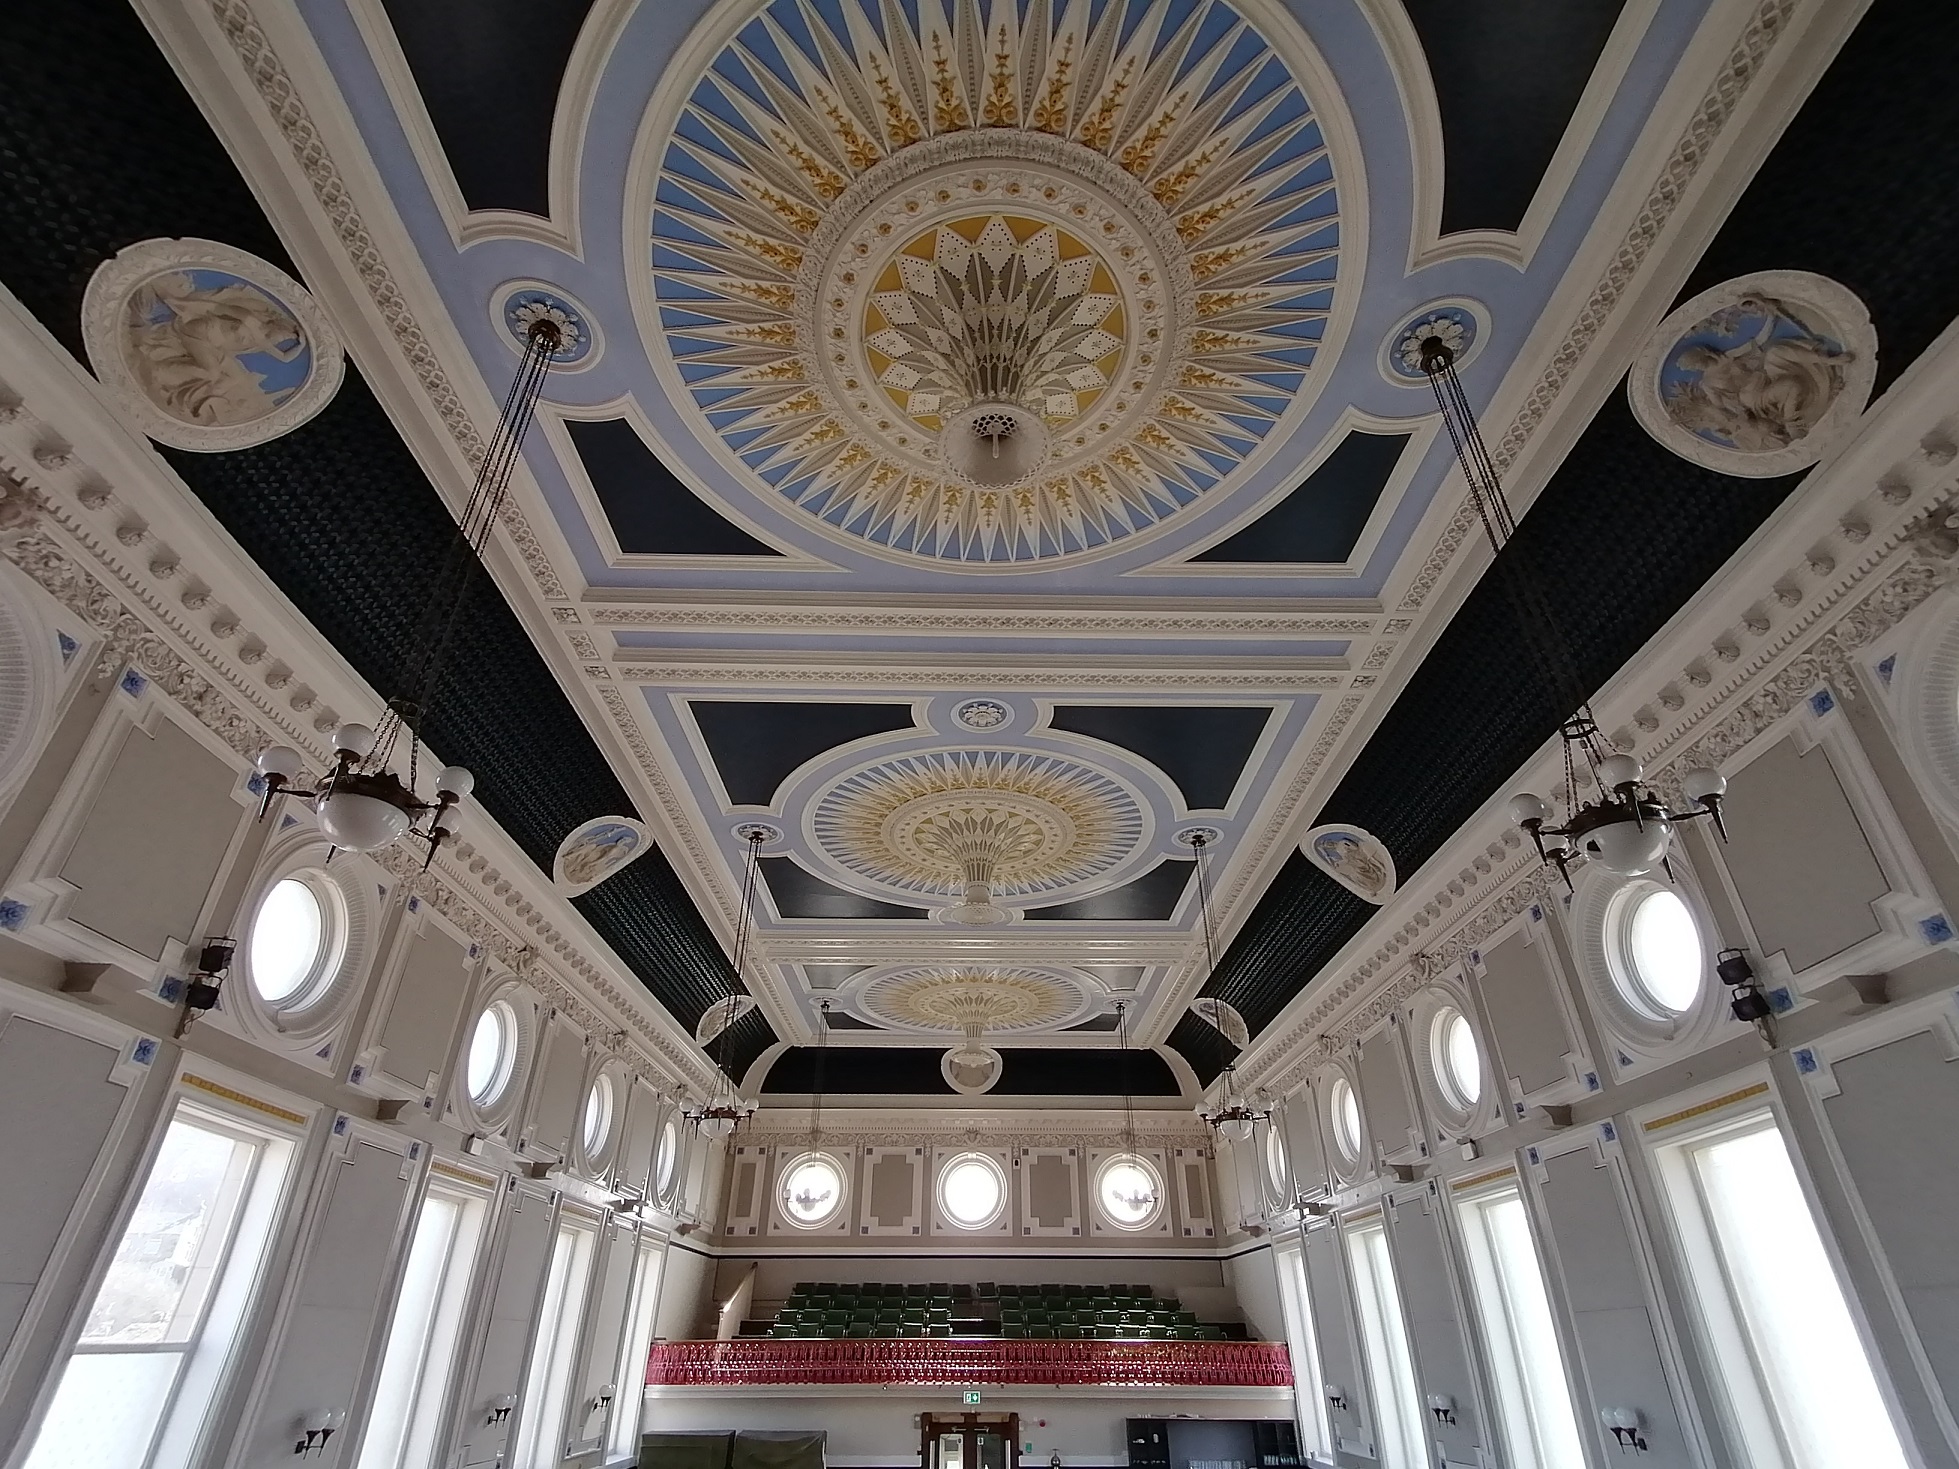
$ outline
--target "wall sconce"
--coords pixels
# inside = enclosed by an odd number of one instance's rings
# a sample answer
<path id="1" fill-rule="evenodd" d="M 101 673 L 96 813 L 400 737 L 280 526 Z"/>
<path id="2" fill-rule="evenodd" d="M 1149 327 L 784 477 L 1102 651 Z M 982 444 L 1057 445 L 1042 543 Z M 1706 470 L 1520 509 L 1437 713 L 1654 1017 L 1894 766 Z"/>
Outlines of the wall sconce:
<path id="1" fill-rule="evenodd" d="M 1439 1424 L 1456 1425 L 1455 1400 L 1450 1396 L 1443 1394 L 1430 1394 L 1427 1399 L 1427 1404 L 1433 1416 Z"/>
<path id="2" fill-rule="evenodd" d="M 1323 1391 L 1330 1408 L 1335 1411 L 1343 1411 L 1347 1409 L 1348 1403 L 1344 1389 L 1336 1385 L 1328 1383 L 1323 1385 Z"/>
<path id="3" fill-rule="evenodd" d="M 207 937 L 199 950 L 197 966 L 190 976 L 184 992 L 183 1006 L 173 1036 L 181 1039 L 199 1016 L 218 1006 L 221 993 L 235 954 L 236 940 L 228 937 Z"/>
<path id="4" fill-rule="evenodd" d="M 487 1424 L 498 1424 L 507 1420 L 517 1403 L 517 1394 L 505 1394 L 491 1400 L 489 1412 L 485 1420 Z"/>
<path id="5" fill-rule="evenodd" d="M 609 1408 L 616 1394 L 616 1384 L 608 1383 L 598 1389 L 597 1393 L 588 1406 L 588 1416 L 592 1413 L 601 1412 Z"/>
<path id="6" fill-rule="evenodd" d="M 1627 1407 L 1612 1407 L 1599 1410 L 1601 1421 L 1611 1432 L 1621 1450 L 1631 1449 L 1641 1452 L 1647 1451 L 1649 1445 L 1641 1432 L 1642 1417 L 1638 1409 Z"/>
<path id="7" fill-rule="evenodd" d="M 322 1453 L 334 1433 L 344 1425 L 346 1415 L 344 1410 L 317 1410 L 305 1416 L 299 1423 L 304 1436 L 295 1441 L 295 1455 L 309 1455 L 315 1453 Z"/>

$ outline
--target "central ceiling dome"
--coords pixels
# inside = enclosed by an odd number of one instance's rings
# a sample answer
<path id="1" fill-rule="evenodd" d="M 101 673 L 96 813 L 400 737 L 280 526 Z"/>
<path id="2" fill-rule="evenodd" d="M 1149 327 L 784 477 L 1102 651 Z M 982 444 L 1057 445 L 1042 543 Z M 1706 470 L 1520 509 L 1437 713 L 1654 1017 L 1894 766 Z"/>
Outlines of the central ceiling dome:
<path id="1" fill-rule="evenodd" d="M 983 6 L 971 0 L 774 1 L 735 31 L 675 112 L 653 209 L 653 267 L 660 320 L 649 336 L 675 400 L 692 405 L 697 435 L 760 491 L 788 499 L 828 531 L 886 554 L 985 567 L 1093 554 L 1155 529 L 1262 457 L 1299 401 L 1331 310 L 1339 228 L 1326 140 L 1285 56 L 1230 5 L 1176 0 Z"/>

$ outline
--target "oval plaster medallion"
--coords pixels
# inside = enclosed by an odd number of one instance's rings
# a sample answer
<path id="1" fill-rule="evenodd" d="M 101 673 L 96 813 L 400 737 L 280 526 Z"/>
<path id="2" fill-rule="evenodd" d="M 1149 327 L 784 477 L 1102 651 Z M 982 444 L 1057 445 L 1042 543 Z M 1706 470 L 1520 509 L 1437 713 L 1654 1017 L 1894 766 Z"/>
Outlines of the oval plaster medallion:
<path id="1" fill-rule="evenodd" d="M 1429 378 L 1420 366 L 1423 341 L 1430 337 L 1440 337 L 1455 354 L 1454 366 L 1460 371 L 1468 366 L 1480 352 L 1489 335 L 1489 312 L 1482 303 L 1466 298 L 1448 298 L 1428 303 L 1402 320 L 1383 342 L 1378 366 L 1385 378 L 1399 386 L 1426 386 Z"/>
<path id="2" fill-rule="evenodd" d="M 586 309 L 561 289 L 538 281 L 522 280 L 504 283 L 491 295 L 491 317 L 514 349 L 520 352 L 526 347 L 531 326 L 538 320 L 549 320 L 559 328 L 561 347 L 550 357 L 553 372 L 579 372 L 591 367 L 598 361 L 604 345 L 596 324 Z"/>
<path id="3" fill-rule="evenodd" d="M 1393 859 L 1383 843 L 1364 829 L 1340 824 L 1318 826 L 1307 833 L 1301 844 L 1302 853 L 1330 877 L 1370 903 L 1381 904 L 1394 894 L 1397 884 Z"/>
<path id="4" fill-rule="evenodd" d="M 1853 292 L 1826 277 L 1798 271 L 1774 271 L 1735 278 L 1701 293 L 1667 316 L 1635 361 L 1627 382 L 1631 408 L 1643 428 L 1663 445 L 1689 461 L 1735 477 L 1769 477 L 1787 474 L 1817 462 L 1855 424 L 1870 396 L 1876 372 L 1876 336 L 1866 307 Z"/>
<path id="5" fill-rule="evenodd" d="M 847 1003 L 854 1014 L 887 1030 L 918 1033 L 971 1032 L 974 1026 L 987 1033 L 1057 1031 L 1086 1019 L 1100 1004 L 1100 988 L 1079 973 L 1053 966 L 961 964 L 957 965 L 907 965 L 871 973 L 851 985 Z"/>
<path id="6" fill-rule="evenodd" d="M 554 880 L 563 892 L 573 896 L 592 888 L 650 850 L 652 843 L 642 822 L 621 816 L 603 816 L 583 823 L 563 840 L 554 859 Z"/>
<path id="7" fill-rule="evenodd" d="M 144 434 L 174 448 L 208 452 L 242 449 L 277 438 L 307 421 L 330 401 L 344 374 L 343 350 L 337 334 L 311 295 L 285 272 L 253 255 L 211 240 L 151 239 L 128 247 L 96 269 L 83 296 L 83 340 L 97 378 Z"/>
<path id="8" fill-rule="evenodd" d="M 673 103 L 652 220 L 655 320 L 642 322 L 671 395 L 727 469 L 803 511 L 825 532 L 887 557 L 980 569 L 1102 553 L 1155 530 L 1270 452 L 1299 413 L 1333 308 L 1341 225 L 1328 143 L 1298 80 L 1305 48 L 1275 10 L 1255 22 L 1220 0 L 1201 14 L 1136 0 L 1015 7 L 946 0 L 899 7 L 775 0 L 729 37 Z M 983 455 L 958 436 L 962 428 L 988 439 Z M 1013 444 L 992 428 L 1017 422 Z"/>

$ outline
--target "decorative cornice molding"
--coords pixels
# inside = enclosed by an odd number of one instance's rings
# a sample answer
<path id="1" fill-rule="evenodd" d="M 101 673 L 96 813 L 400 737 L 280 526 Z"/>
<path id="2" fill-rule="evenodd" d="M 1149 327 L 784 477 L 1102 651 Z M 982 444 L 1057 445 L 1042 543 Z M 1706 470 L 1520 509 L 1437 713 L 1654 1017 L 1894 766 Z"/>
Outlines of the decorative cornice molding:
<path id="1" fill-rule="evenodd" d="M 321 763 L 327 758 L 320 740 L 216 659 L 193 628 L 118 564 L 82 522 L 27 480 L 24 467 L 0 457 L 0 553 L 103 638 L 94 673 L 104 678 L 132 666 L 245 761 L 274 740 L 291 740 Z M 662 1091 L 712 1088 L 714 1075 L 707 1064 L 667 1038 L 613 980 L 468 844 L 461 844 L 425 873 L 406 851 L 391 848 L 376 859 L 412 891 L 577 1021 L 599 1045 L 632 1032 L 665 1066 L 616 1045 L 612 1048 L 629 1068 Z M 589 985 L 615 1013 L 601 1012 L 543 965 L 540 952 L 547 949 Z M 311 693 L 302 684 L 289 701 L 301 711 L 313 706 Z M 494 897 L 511 913 L 508 927 L 492 917 Z M 178 651 L 186 645 L 205 662 L 202 670 Z M 266 646 L 248 635 L 247 642 L 263 660 Z M 85 566 L 75 553 L 94 561 L 99 571 Z"/>
<path id="2" fill-rule="evenodd" d="M 967 689 L 978 675 L 996 689 L 1168 689 L 1248 690 L 1263 693 L 1341 688 L 1349 684 L 1349 674 L 1326 672 L 1300 672 L 1268 666 L 1246 671 L 1163 671 L 1158 667 L 1139 666 L 1132 670 L 1106 671 L 1070 666 L 1045 670 L 1008 667 L 949 670 L 942 665 L 912 666 L 840 667 L 828 664 L 786 665 L 757 662 L 748 665 L 627 664 L 616 667 L 617 678 L 626 682 L 662 685 L 724 684 L 742 686 L 807 684 L 819 676 L 826 687 L 892 687 L 955 690 Z M 610 679 L 614 670 L 587 669 L 594 679 Z"/>
<path id="3" fill-rule="evenodd" d="M 1785 34 L 1799 0 L 1761 0 L 1658 174 L 1637 217 L 1546 368 L 1503 434 L 1492 446 L 1492 457 L 1499 470 L 1507 469 L 1542 422 L 1605 325 L 1661 235 L 1720 134 L 1778 40 Z M 1466 495 L 1405 593 L 1397 611 L 1418 611 L 1440 582 L 1476 521 L 1472 502 Z"/>
<path id="4" fill-rule="evenodd" d="M 212 15 L 287 142 L 322 211 L 437 414 L 471 467 L 481 466 L 484 442 L 396 283 L 296 87 L 245 0 L 209 0 Z M 568 595 L 540 540 L 514 502 L 505 499 L 502 526 L 544 598 L 562 601 Z"/>
<path id="5" fill-rule="evenodd" d="M 611 605 L 585 608 L 584 615 L 594 625 L 628 627 L 713 628 L 733 631 L 786 630 L 819 633 L 843 631 L 909 633 L 917 632 L 1093 635 L 1194 634 L 1220 636 L 1366 636 L 1375 632 L 1381 622 L 1377 616 L 1336 617 L 1311 614 L 1206 614 L 1198 610 L 1179 613 L 999 609 L 980 612 L 863 609 L 854 611 L 744 606 Z"/>

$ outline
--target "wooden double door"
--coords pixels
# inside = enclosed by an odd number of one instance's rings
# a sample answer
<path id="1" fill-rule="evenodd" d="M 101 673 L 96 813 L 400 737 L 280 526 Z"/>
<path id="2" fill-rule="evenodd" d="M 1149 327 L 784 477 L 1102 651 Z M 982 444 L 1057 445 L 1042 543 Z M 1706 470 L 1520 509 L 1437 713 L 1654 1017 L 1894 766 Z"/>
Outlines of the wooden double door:
<path id="1" fill-rule="evenodd" d="M 968 1413 L 953 1415 L 923 1415 L 921 1421 L 922 1436 L 921 1457 L 922 1469 L 1018 1469 L 1018 1415 Z"/>

